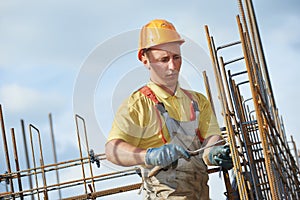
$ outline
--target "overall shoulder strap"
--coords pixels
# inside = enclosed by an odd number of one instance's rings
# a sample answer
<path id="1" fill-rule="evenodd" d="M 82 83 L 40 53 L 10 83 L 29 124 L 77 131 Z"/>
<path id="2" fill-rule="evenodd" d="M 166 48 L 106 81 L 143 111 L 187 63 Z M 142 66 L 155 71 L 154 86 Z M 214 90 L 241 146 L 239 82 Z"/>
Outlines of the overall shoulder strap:
<path id="1" fill-rule="evenodd" d="M 198 108 L 198 103 L 194 100 L 192 95 L 188 90 L 181 88 L 184 93 L 190 98 L 191 102 L 190 110 L 191 114 L 190 118 L 191 120 L 195 120 L 198 117 L 199 117 L 200 113 L 199 106 Z M 201 134 L 199 128 L 199 126 L 195 131 L 200 141 L 203 142 L 204 140 L 204 139 Z M 198 114 L 196 114 L 197 112 Z M 197 116 L 195 115 L 199 115 Z"/>
<path id="2" fill-rule="evenodd" d="M 167 143 L 166 137 L 165 139 L 162 129 L 163 129 L 163 127 L 162 121 L 159 114 L 163 115 L 163 113 L 167 112 L 164 107 L 163 103 L 159 102 L 155 94 L 151 89 L 151 88 L 147 86 L 144 86 L 140 88 L 139 91 L 148 98 L 152 100 L 155 103 L 156 113 L 158 117 L 159 121 L 160 128 L 160 132 L 159 133 L 162 139 L 163 143 Z M 160 114 L 158 113 L 160 112 Z"/>
<path id="3" fill-rule="evenodd" d="M 140 92 L 150 99 L 156 104 L 160 103 L 159 102 L 157 98 L 156 97 L 156 96 L 152 90 L 147 86 L 143 86 L 143 87 L 139 89 Z"/>
<path id="4" fill-rule="evenodd" d="M 181 88 L 180 89 L 192 100 L 193 100 L 193 96 L 192 95 L 188 90 Z"/>
<path id="5" fill-rule="evenodd" d="M 196 112 L 200 113 L 198 106 L 198 105 L 197 101 L 195 101 L 192 95 L 188 90 L 181 88 L 182 91 L 188 96 L 191 101 L 190 110 L 191 113 L 190 120 L 195 120 L 196 118 Z"/>

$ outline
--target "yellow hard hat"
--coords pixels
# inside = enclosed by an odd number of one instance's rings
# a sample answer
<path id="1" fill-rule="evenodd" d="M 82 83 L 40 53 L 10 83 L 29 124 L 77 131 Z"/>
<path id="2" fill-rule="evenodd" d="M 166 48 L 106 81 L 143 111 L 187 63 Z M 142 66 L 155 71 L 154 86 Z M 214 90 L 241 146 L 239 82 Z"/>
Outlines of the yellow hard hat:
<path id="1" fill-rule="evenodd" d="M 143 53 L 143 50 L 157 45 L 162 44 L 173 42 L 178 42 L 183 43 L 184 41 L 176 30 L 172 23 L 162 19 L 156 19 L 149 22 L 149 23 L 142 27 L 140 34 L 138 52 L 138 58 L 140 61 Z"/>

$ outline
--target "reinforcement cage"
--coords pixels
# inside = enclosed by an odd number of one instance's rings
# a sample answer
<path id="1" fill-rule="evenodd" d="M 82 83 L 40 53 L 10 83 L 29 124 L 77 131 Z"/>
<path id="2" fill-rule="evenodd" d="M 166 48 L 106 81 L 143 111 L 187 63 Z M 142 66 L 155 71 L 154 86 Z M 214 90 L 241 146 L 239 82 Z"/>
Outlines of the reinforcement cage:
<path id="1" fill-rule="evenodd" d="M 223 170 L 227 199 L 268 199 L 272 200 L 291 199 L 300 199 L 298 154 L 295 142 L 290 138 L 294 148 L 290 148 L 284 127 L 283 121 L 279 116 L 273 93 L 254 11 L 251 0 L 238 0 L 240 14 L 236 16 L 239 40 L 217 46 L 206 25 L 205 30 L 216 82 L 218 87 L 218 94 L 222 107 L 222 114 L 225 122 L 224 135 L 229 143 L 234 164 L 233 177 L 229 178 L 229 172 Z M 13 156 L 10 155 L 8 140 L 2 109 L 0 104 L 0 121 L 2 133 L 3 150 L 6 160 L 6 172 L 0 174 L 0 182 L 5 184 L 7 191 L 0 191 L 0 199 L 49 199 L 53 193 L 57 193 L 58 199 L 93 199 L 126 191 L 139 189 L 141 185 L 141 178 L 137 175 L 140 171 L 136 168 L 129 168 L 106 173 L 95 173 L 95 166 L 99 167 L 106 159 L 105 154 L 97 154 L 88 146 L 85 118 L 75 114 L 76 130 L 78 144 L 79 158 L 57 163 L 55 143 L 51 114 L 49 114 L 49 120 L 54 160 L 54 164 L 45 164 L 40 130 L 32 124 L 28 124 L 29 135 L 26 131 L 25 121 L 21 120 L 22 139 L 24 151 L 18 148 L 14 128 L 10 128 L 11 144 L 13 151 Z M 114 187 L 98 189 L 97 184 L 108 180 L 121 179 L 119 178 L 133 179 L 133 182 Z M 73 168 L 78 169 L 79 179 L 60 180 L 59 172 Z M 232 59 L 226 59 L 226 55 L 230 54 L 238 47 L 240 54 Z M 27 169 L 21 169 L 19 162 L 21 152 L 27 165 Z M 208 98 L 210 99 L 209 80 L 203 71 Z M 78 190 L 77 194 L 64 192 L 70 188 Z M 47 179 L 53 174 L 56 178 L 56 183 Z M 218 172 L 220 168 L 211 168 L 208 173 Z M 83 135 L 85 144 L 80 140 Z"/>

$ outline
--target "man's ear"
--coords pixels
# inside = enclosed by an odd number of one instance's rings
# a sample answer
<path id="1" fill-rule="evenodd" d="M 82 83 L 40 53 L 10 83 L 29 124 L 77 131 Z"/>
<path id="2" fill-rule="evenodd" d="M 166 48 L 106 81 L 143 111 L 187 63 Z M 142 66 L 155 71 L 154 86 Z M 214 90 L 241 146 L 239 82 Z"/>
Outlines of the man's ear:
<path id="1" fill-rule="evenodd" d="M 147 56 L 146 57 L 144 53 L 141 58 L 142 63 L 145 65 L 147 65 L 149 62 Z"/>
<path id="2" fill-rule="evenodd" d="M 150 64 L 148 57 L 144 54 L 143 56 L 142 54 L 141 61 L 144 65 L 146 68 L 150 70 L 149 62 Z"/>

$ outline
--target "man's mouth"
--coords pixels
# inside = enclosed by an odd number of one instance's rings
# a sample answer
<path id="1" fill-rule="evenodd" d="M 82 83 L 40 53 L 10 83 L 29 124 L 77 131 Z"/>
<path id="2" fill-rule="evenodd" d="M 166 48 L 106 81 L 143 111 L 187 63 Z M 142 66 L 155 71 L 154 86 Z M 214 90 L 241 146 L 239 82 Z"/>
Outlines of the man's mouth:
<path id="1" fill-rule="evenodd" d="M 171 77 L 177 77 L 178 74 L 176 73 L 170 73 L 172 74 L 167 74 L 167 77 L 173 78 Z"/>

